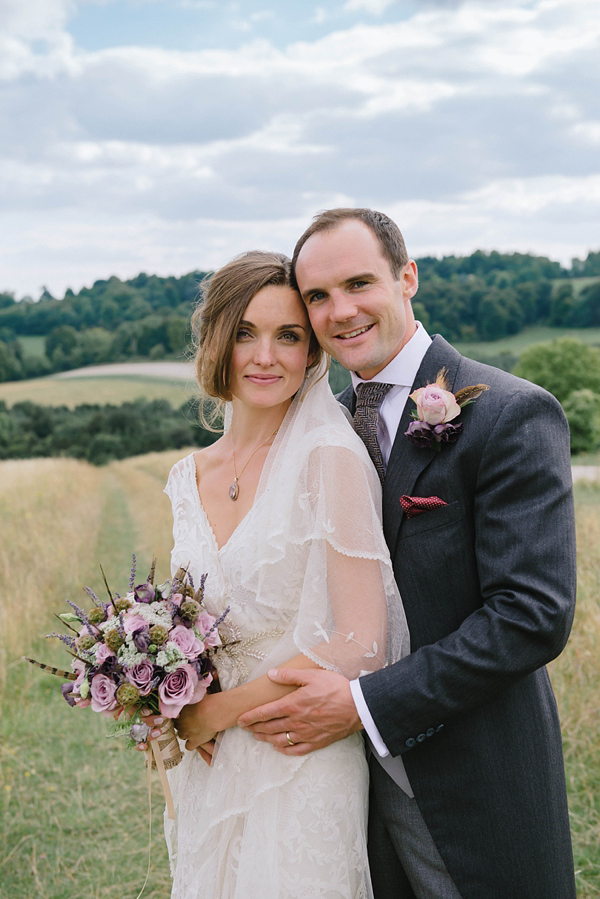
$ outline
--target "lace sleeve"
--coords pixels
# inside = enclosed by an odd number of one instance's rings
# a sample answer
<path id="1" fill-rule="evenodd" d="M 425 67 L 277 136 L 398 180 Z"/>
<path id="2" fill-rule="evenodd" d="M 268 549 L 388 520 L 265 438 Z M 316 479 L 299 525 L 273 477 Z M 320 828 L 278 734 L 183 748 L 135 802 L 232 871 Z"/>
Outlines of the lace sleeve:
<path id="1" fill-rule="evenodd" d="M 408 652 L 408 631 L 382 530 L 379 512 L 380 500 L 379 483 L 370 465 L 350 448 L 331 446 L 321 448 L 312 453 L 309 465 L 309 496 L 304 499 L 312 505 L 313 530 L 307 555 L 306 573 L 300 599 L 295 637 L 296 647 L 323 667 L 339 671 L 350 678 L 375 670 Z"/>

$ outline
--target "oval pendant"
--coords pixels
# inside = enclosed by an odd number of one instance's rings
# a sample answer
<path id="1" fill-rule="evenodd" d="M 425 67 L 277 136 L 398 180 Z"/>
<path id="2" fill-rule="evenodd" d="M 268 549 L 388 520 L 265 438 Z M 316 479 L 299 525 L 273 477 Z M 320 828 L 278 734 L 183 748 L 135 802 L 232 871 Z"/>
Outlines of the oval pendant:
<path id="1" fill-rule="evenodd" d="M 232 501 L 236 501 L 239 494 L 239 490 L 237 480 L 236 478 L 229 488 L 229 496 Z"/>

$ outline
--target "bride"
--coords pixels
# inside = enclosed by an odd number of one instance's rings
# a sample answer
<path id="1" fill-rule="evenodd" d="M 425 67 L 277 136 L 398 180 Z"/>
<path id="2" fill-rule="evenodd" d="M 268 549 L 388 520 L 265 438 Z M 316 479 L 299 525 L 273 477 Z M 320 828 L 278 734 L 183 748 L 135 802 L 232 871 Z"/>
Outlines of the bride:
<path id="1" fill-rule="evenodd" d="M 187 567 L 197 585 L 206 573 L 204 606 L 215 617 L 231 607 L 220 629 L 223 642 L 215 658 L 222 690 L 183 710 L 177 728 L 191 750 L 168 775 L 176 809 L 175 821 L 164 824 L 172 867 L 174 899 L 291 899 L 295 897 L 361 899 L 372 897 L 366 847 L 368 776 L 362 736 L 356 733 L 320 751 L 299 757 L 286 757 L 235 725 L 241 713 L 292 690 L 272 683 L 265 674 L 271 667 L 324 667 L 352 678 L 399 658 L 408 651 L 407 629 L 380 523 L 380 483 L 366 452 L 328 387 L 325 360 L 311 330 L 304 304 L 289 283 L 289 261 L 278 253 L 250 252 L 229 262 L 211 278 L 192 323 L 197 337 L 197 376 L 203 392 L 225 407 L 226 432 L 211 446 L 189 455 L 173 467 L 166 488 L 175 516 L 172 568 Z"/>

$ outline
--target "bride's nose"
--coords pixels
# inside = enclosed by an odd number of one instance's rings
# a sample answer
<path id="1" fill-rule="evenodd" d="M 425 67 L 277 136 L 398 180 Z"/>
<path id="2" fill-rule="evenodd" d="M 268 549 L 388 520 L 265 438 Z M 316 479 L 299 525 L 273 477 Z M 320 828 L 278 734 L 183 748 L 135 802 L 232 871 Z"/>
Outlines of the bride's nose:
<path id="1" fill-rule="evenodd" d="M 254 363 L 263 367 L 269 367 L 275 363 L 275 355 L 274 346 L 271 340 L 266 338 L 258 341 L 255 348 Z"/>

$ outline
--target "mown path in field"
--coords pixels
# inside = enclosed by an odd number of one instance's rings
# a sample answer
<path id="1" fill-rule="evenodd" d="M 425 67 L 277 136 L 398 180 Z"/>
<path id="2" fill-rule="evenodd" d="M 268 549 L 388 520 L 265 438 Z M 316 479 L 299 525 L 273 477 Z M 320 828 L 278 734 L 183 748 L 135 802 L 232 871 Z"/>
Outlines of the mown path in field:
<path id="1" fill-rule="evenodd" d="M 170 467 L 182 454 L 181 450 L 120 461 L 100 469 L 69 459 L 37 460 L 0 464 L 0 519 L 2 523 L 0 611 L 0 899 L 61 899 L 135 897 L 144 882 L 148 857 L 148 805 L 143 756 L 125 749 L 121 740 L 106 738 L 108 720 L 88 710 L 70 709 L 61 697 L 60 680 L 21 662 L 22 653 L 68 669 L 69 657 L 57 641 L 45 641 L 41 635 L 60 628 L 52 613 L 66 611 L 65 597 L 89 607 L 81 587 L 88 583 L 101 598 L 106 594 L 98 564 L 102 563 L 112 591 L 124 593 L 128 586 L 132 551 L 138 555 L 138 583 L 146 578 L 153 552 L 158 556 L 158 578 L 168 578 L 171 537 L 170 503 L 162 491 Z M 162 825 L 163 798 L 156 782 L 153 794 L 152 872 L 144 896 L 148 899 L 167 899 L 171 889 Z"/>

